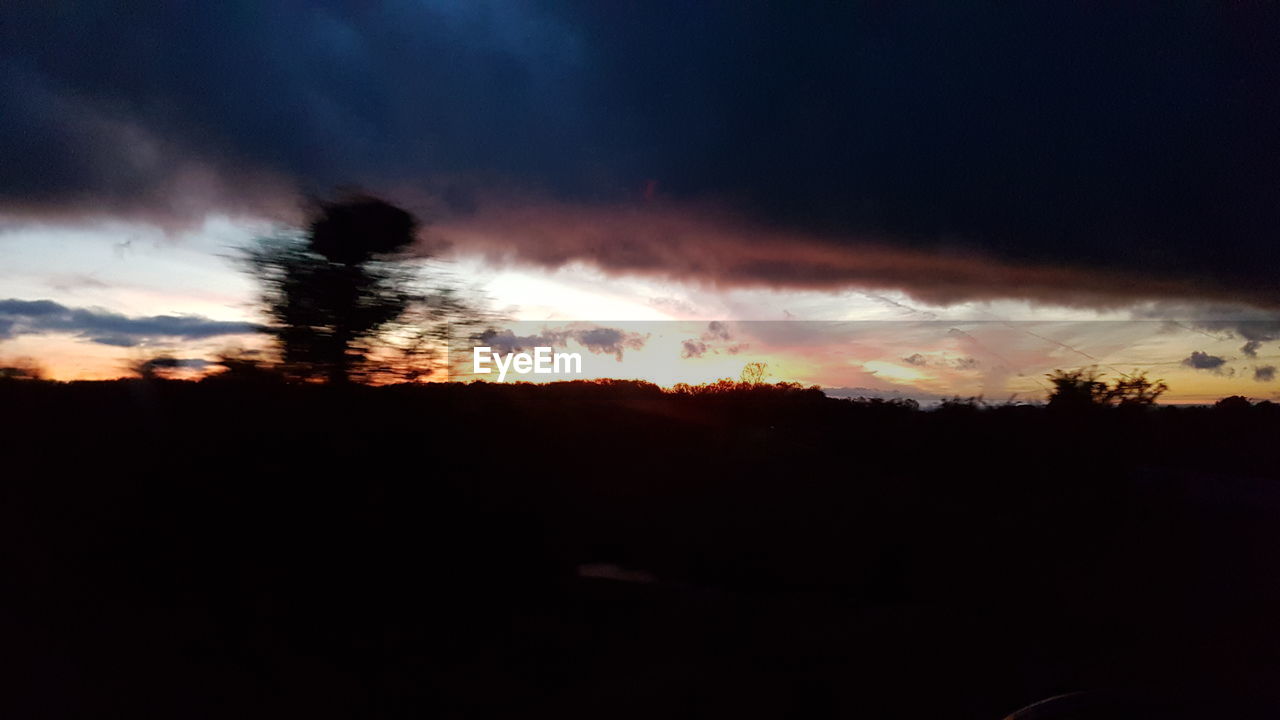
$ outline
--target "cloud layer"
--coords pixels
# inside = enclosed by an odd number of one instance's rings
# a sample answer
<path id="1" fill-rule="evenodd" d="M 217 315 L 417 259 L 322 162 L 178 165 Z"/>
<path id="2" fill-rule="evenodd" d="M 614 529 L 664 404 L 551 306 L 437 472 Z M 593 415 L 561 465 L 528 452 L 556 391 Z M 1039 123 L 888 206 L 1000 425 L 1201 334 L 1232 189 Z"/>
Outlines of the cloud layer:
<path id="1" fill-rule="evenodd" d="M 1210 4 L 1165 8 L 1022 4 L 988 9 L 969 4 L 845 4 L 814 7 L 728 3 L 354 4 L 334 1 L 313 3 L 24 3 L 8 10 L 0 34 L 0 207 L 6 213 L 125 215 L 175 224 L 211 211 L 287 216 L 297 194 L 359 183 L 440 218 L 461 250 L 469 239 L 493 247 L 474 226 L 499 227 L 516 256 L 549 265 L 583 259 L 617 272 L 661 272 L 730 284 L 913 287 L 921 297 L 1023 296 L 1095 303 L 1103 296 L 1233 296 L 1273 306 L 1280 261 L 1272 246 L 1280 218 L 1280 51 L 1276 5 Z M 668 219 L 624 223 L 632 203 L 669 203 L 689 223 L 712 223 L 713 231 L 654 233 Z M 503 218 L 532 211 L 511 197 L 533 198 L 550 221 L 514 234 Z M 610 218 L 602 229 L 553 238 L 566 213 Z"/>
<path id="2" fill-rule="evenodd" d="M 425 245 L 430 253 L 451 247 L 485 256 L 493 264 L 511 263 L 553 268 L 582 261 L 612 272 L 655 276 L 722 287 L 753 287 L 832 290 L 851 286 L 904 290 L 918 300 L 939 305 L 978 299 L 1017 298 L 1074 306 L 1115 307 L 1141 300 L 1193 298 L 1243 302 L 1266 306 L 1280 303 L 1276 287 L 1252 289 L 1238 284 L 1224 285 L 1188 271 L 1144 274 L 1088 265 L 1078 261 L 1053 264 L 1003 260 L 976 250 L 907 247 L 884 238 L 839 241 L 794 230 L 765 228 L 748 224 L 722 210 L 668 203 L 634 203 L 607 206 L 511 201 L 486 204 L 487 210 L 438 223 Z"/>
<path id="3" fill-rule="evenodd" d="M 73 308 L 48 300 L 34 300 L 0 299 L 0 341 L 23 335 L 55 333 L 68 334 L 93 343 L 117 347 L 133 347 L 156 342 L 189 341 L 257 332 L 258 328 L 251 323 L 219 321 L 195 315 L 167 315 L 132 317 L 96 308 Z"/>

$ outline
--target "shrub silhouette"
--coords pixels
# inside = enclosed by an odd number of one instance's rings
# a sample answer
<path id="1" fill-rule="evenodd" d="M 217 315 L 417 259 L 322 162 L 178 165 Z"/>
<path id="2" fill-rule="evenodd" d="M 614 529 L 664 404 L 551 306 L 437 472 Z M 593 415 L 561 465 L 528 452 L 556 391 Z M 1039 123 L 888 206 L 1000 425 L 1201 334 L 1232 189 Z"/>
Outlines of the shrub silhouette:
<path id="1" fill-rule="evenodd" d="M 1239 412 L 1249 410 L 1254 406 L 1248 398 L 1239 395 L 1235 395 L 1219 399 L 1213 406 L 1215 410 L 1226 412 Z"/>
<path id="2" fill-rule="evenodd" d="M 1048 400 L 1049 406 L 1055 408 L 1074 409 L 1106 404 L 1107 384 L 1101 380 L 1101 375 L 1094 367 L 1072 371 L 1056 370 L 1047 376 L 1053 387 Z"/>
<path id="3" fill-rule="evenodd" d="M 1107 398 L 1108 402 L 1123 406 L 1145 406 L 1154 404 L 1157 399 L 1168 390 L 1168 385 L 1161 380 L 1149 380 L 1144 372 L 1136 370 L 1126 377 L 1116 380 L 1108 391 Z"/>
<path id="4" fill-rule="evenodd" d="M 1150 406 L 1168 389 L 1168 385 L 1161 380 L 1150 380 L 1145 372 L 1137 370 L 1109 385 L 1103 379 L 1104 375 L 1095 368 L 1091 367 L 1071 371 L 1057 370 L 1047 376 L 1053 387 L 1048 402 L 1050 408 L 1076 410 L 1084 408 L 1108 406 Z"/>
<path id="5" fill-rule="evenodd" d="M 258 353 L 230 349 L 220 353 L 214 365 L 221 366 L 223 370 L 205 376 L 202 381 L 223 383 L 230 382 L 249 384 L 269 384 L 281 382 L 284 378 L 278 369 L 260 357 Z"/>

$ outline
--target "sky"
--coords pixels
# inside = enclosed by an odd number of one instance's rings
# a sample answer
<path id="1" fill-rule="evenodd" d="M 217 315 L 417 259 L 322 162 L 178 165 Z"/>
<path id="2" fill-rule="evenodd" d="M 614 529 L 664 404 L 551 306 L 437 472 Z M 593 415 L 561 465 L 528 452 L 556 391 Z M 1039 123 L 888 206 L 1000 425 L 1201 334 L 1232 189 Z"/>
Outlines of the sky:
<path id="1" fill-rule="evenodd" d="M 191 3 L 20 2 L 7 6 L 0 37 L 0 361 L 33 358 L 57 378 L 108 378 L 159 352 L 187 360 L 194 371 L 223 348 L 258 346 L 253 286 L 231 259 L 237 247 L 301 220 L 303 199 L 357 186 L 409 208 L 425 221 L 418 251 L 442 261 L 517 322 L 511 337 L 554 337 L 600 361 L 598 373 L 669 383 L 735 375 L 745 361 L 769 362 L 772 377 L 860 393 L 1034 398 L 1052 368 L 1097 365 L 1113 376 L 1140 368 L 1167 379 L 1172 401 L 1201 402 L 1232 394 L 1275 399 L 1280 391 L 1280 82 L 1279 11 L 1270 3 L 1188 3 L 1169 8 L 1107 3 L 1022 3 L 1005 7 L 952 3 L 581 2 Z M 623 350 L 577 342 L 592 327 L 638 338 Z"/>

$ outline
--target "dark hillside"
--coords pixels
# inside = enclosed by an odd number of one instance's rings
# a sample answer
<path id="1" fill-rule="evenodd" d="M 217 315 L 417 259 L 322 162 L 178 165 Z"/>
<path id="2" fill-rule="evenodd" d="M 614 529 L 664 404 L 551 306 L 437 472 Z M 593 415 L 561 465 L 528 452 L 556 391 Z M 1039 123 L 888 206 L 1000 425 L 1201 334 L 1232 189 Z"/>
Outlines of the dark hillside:
<path id="1" fill-rule="evenodd" d="M 17 716 L 270 717 L 424 716 L 996 718 L 1034 700 L 1070 690 L 1156 686 L 1238 691 L 1278 686 L 1280 582 L 1274 563 L 1280 543 L 1280 473 L 1272 446 L 1280 435 L 1280 408 L 1271 405 L 1057 411 L 1040 407 L 949 407 L 928 413 L 899 405 L 832 400 L 813 390 L 768 387 L 689 396 L 637 383 L 346 387 L 128 381 L 66 384 L 0 382 L 4 475 L 1 526 L 4 635 Z"/>

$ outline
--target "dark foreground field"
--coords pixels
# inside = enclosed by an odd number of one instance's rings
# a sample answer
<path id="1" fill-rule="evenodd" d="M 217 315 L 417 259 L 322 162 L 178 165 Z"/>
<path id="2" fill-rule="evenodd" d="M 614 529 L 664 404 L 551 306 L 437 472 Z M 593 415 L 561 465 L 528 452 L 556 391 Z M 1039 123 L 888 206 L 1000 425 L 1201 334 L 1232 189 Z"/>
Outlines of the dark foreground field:
<path id="1" fill-rule="evenodd" d="M 0 652 L 6 666 L 0 713 L 7 717 L 237 718 L 260 717 L 700 717 L 997 718 L 1049 695 L 1088 689 L 1137 690 L 1163 698 L 1199 698 L 1225 717 L 1249 716 L 1237 704 L 1265 707 L 1280 688 L 1280 498 L 1275 407 L 1063 413 L 1028 407 L 924 411 L 827 399 L 815 392 L 764 389 L 689 398 L 634 385 L 476 386 L 341 389 L 134 381 L 67 385 L 16 382 L 1 384 L 3 479 L 0 512 Z"/>

